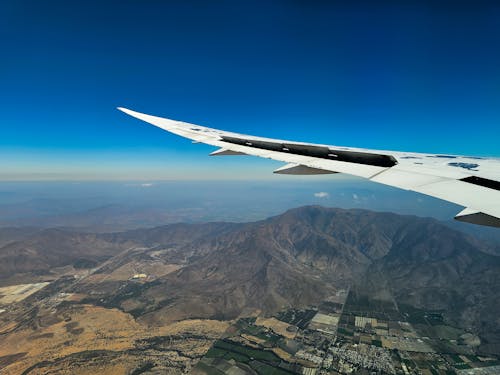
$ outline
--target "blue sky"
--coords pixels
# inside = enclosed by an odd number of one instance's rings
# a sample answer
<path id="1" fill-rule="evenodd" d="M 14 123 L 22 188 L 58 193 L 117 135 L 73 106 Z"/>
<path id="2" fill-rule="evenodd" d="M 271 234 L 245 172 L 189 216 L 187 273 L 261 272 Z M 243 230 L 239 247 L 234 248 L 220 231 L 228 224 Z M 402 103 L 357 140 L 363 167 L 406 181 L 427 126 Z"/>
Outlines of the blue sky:
<path id="1" fill-rule="evenodd" d="M 394 150 L 500 156 L 498 141 L 500 114 L 500 3 L 493 1 L 199 1 L 4 1 L 0 4 L 0 34 L 3 52 L 0 61 L 0 180 L 77 179 L 239 179 L 278 178 L 270 173 L 278 164 L 251 158 L 208 158 L 209 146 L 196 145 L 126 116 L 115 109 L 118 105 L 162 116 L 238 132 L 285 139 Z"/>

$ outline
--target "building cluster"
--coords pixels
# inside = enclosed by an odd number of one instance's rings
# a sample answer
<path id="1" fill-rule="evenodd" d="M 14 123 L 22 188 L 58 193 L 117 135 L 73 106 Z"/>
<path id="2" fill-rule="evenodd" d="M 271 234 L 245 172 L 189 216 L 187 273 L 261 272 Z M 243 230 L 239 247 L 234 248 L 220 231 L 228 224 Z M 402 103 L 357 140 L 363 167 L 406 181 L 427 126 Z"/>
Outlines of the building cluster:
<path id="1" fill-rule="evenodd" d="M 396 372 L 390 355 L 387 350 L 373 346 L 364 344 L 361 344 L 353 346 L 345 345 L 341 347 L 333 346 L 330 349 L 331 352 L 341 365 L 343 367 L 350 367 L 346 364 L 350 364 L 353 368 L 363 368 L 371 370 L 384 372 L 390 374 L 395 374 Z"/>
<path id="2" fill-rule="evenodd" d="M 204 363 L 221 371 L 221 365 L 215 359 L 227 362 L 229 356 L 237 360 L 231 367 L 233 373 L 237 369 L 243 374 L 253 374 L 256 369 L 272 367 L 282 371 L 307 375 L 348 374 L 426 374 L 444 374 L 455 373 L 458 369 L 462 375 L 494 374 L 498 367 L 498 358 L 484 358 L 473 355 L 452 355 L 436 352 L 431 338 L 420 336 L 412 323 L 405 321 L 404 317 L 386 309 L 375 311 L 360 308 L 360 304 L 346 307 L 347 292 L 342 292 L 317 306 L 310 306 L 305 309 L 292 308 L 281 312 L 273 318 L 250 318 L 242 319 L 237 323 L 238 329 L 234 336 L 226 340 L 225 345 L 237 345 L 231 348 L 220 345 Z M 245 361 L 239 362 L 238 358 L 246 357 Z"/>

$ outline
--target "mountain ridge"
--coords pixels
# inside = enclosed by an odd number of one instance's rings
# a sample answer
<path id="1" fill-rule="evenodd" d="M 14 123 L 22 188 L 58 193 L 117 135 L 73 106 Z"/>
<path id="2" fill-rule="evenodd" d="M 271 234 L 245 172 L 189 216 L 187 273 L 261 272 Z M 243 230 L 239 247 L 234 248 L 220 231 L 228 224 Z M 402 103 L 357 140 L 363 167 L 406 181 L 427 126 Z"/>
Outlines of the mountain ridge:
<path id="1" fill-rule="evenodd" d="M 248 223 L 171 224 L 154 228 L 104 234 L 81 233 L 57 229 L 38 231 L 0 248 L 0 275 L 16 272 L 50 275 L 54 267 L 64 267 L 100 263 L 91 280 L 101 280 L 97 275 L 126 275 L 96 284 L 97 281 L 79 283 L 75 291 L 90 295 L 101 287 L 105 296 L 89 297 L 88 303 L 117 307 L 152 326 L 192 318 L 228 320 L 257 311 L 270 315 L 285 307 L 305 307 L 327 298 L 338 290 L 354 287 L 377 298 L 392 295 L 398 303 L 408 304 L 419 308 L 444 310 L 445 320 L 479 333 L 490 351 L 495 351 L 500 342 L 499 322 L 496 312 L 500 310 L 500 257 L 488 254 L 488 246 L 433 219 L 367 211 L 305 206 L 259 221 Z M 130 270 L 141 273 L 140 269 L 152 269 L 154 280 L 143 284 L 129 284 Z"/>

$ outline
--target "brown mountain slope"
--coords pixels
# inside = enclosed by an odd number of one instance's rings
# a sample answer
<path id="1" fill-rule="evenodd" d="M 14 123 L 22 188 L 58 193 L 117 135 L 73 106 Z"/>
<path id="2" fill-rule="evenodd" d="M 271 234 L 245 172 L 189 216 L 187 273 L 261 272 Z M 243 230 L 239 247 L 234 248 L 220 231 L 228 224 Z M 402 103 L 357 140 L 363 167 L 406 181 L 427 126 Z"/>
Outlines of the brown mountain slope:
<path id="1" fill-rule="evenodd" d="M 71 264 L 81 258 L 99 261 L 112 257 L 99 272 L 104 275 L 133 262 L 132 271 L 149 262 L 163 262 L 179 270 L 166 274 L 158 274 L 153 282 L 127 283 L 127 277 L 102 290 L 108 295 L 91 298 L 89 302 L 123 309 L 143 321 L 154 324 L 189 318 L 232 318 L 258 309 L 271 314 L 286 305 L 301 306 L 318 302 L 332 293 L 335 289 L 363 283 L 367 290 L 390 290 L 398 302 L 429 309 L 443 309 L 447 319 L 455 324 L 475 330 L 485 338 L 485 343 L 493 347 L 500 341 L 498 314 L 500 286 L 500 257 L 485 254 L 481 243 L 434 220 L 361 210 L 346 210 L 313 206 L 294 209 L 278 216 L 254 223 L 240 224 L 217 223 L 201 224 L 179 224 L 112 234 L 93 235 L 53 230 L 38 232 L 26 239 L 7 245 L 0 249 L 0 275 L 10 272 L 46 272 L 54 267 Z M 78 292 L 90 294 L 100 285 L 80 283 Z M 125 252 L 134 247 L 134 253 Z"/>
<path id="2" fill-rule="evenodd" d="M 180 270 L 165 277 L 157 284 L 144 293 L 155 307 L 144 311 L 143 319 L 179 319 L 193 315 L 203 317 L 234 317 L 247 309 L 261 309 L 270 314 L 285 305 L 300 306 L 319 301 L 335 289 L 353 284 L 374 267 L 379 275 L 389 275 L 391 288 L 402 301 L 428 308 L 443 304 L 451 308 L 457 307 L 452 303 L 454 295 L 483 295 L 481 289 L 497 283 L 499 278 L 488 267 L 494 269 L 500 258 L 483 253 L 476 242 L 462 233 L 454 231 L 434 220 L 357 210 L 328 209 L 320 207 L 306 207 L 288 211 L 282 215 L 259 222 L 235 226 L 214 236 L 204 235 L 178 249 L 179 253 L 186 252 L 192 255 L 187 265 Z M 461 313 L 471 316 L 482 314 L 471 299 L 470 303 L 460 305 Z M 494 302 L 482 299 L 484 319 L 490 320 Z M 456 284 L 468 271 L 475 275 L 475 281 L 467 285 Z M 426 285 L 419 298 L 411 299 L 412 290 L 419 290 L 420 285 Z M 431 292 L 433 284 L 439 293 Z M 499 288 L 494 287 L 492 292 L 498 294 Z M 388 281 L 378 280 L 382 285 Z M 462 291 L 457 294 L 456 287 Z"/>
<path id="3" fill-rule="evenodd" d="M 455 325 L 480 334 L 483 340 L 482 350 L 489 352 L 498 352 L 498 343 L 500 336 L 500 320 L 498 316 L 500 309 L 500 257 L 486 254 L 478 250 L 476 242 L 470 241 L 457 231 L 443 232 L 442 228 L 431 223 L 423 223 L 418 232 L 412 227 L 402 228 L 389 253 L 372 264 L 366 275 L 370 284 L 378 288 L 385 284 L 392 292 L 398 302 L 425 309 L 442 310 L 448 321 Z"/>
<path id="4" fill-rule="evenodd" d="M 93 234 L 71 232 L 55 229 L 41 230 L 19 241 L 11 242 L 0 248 L 0 281 L 4 280 L 19 274 L 47 274 L 54 268 L 73 264 L 80 260 L 87 260 L 96 264 L 113 256 L 120 252 L 123 247 L 101 238 L 97 235 Z"/>

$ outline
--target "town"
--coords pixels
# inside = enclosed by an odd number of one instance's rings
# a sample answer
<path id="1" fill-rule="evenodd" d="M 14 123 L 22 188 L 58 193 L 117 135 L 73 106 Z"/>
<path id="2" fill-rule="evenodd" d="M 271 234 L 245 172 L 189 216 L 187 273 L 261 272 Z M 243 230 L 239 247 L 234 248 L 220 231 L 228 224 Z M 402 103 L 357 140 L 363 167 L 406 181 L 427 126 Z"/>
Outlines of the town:
<path id="1" fill-rule="evenodd" d="M 259 316 L 239 319 L 212 347 L 193 370 L 194 374 L 225 374 L 234 375 L 257 374 L 301 374 L 308 375 L 331 374 L 423 374 L 427 375 L 456 374 L 500 374 L 500 362 L 497 357 L 476 355 L 474 351 L 478 338 L 471 334 L 446 324 L 439 312 L 418 310 L 407 306 L 397 306 L 391 302 L 376 301 L 352 291 L 340 290 L 321 304 L 303 309 L 289 308 L 267 319 Z"/>

